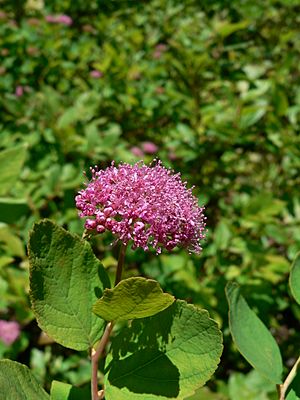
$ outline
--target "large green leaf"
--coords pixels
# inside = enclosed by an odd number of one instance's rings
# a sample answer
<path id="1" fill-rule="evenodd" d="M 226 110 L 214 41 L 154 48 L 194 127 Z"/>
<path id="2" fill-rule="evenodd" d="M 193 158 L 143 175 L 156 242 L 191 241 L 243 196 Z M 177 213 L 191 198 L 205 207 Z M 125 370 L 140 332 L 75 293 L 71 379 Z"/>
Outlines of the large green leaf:
<path id="1" fill-rule="evenodd" d="M 293 263 L 290 274 L 289 282 L 292 294 L 296 301 L 300 304 L 300 253 L 298 253 Z"/>
<path id="2" fill-rule="evenodd" d="M 148 317 L 153 315 L 169 307 L 174 301 L 174 297 L 169 294 L 163 292 L 159 284 L 154 280 L 147 279 L 140 277 L 133 277 L 121 281 L 117 286 L 112 289 L 105 289 L 102 297 L 96 303 L 93 308 L 95 314 L 108 321 L 124 320 Z"/>
<path id="3" fill-rule="evenodd" d="M 19 177 L 26 155 L 26 147 L 23 145 L 19 145 L 12 148 L 4 150 L 0 152 L 0 172 L 1 170 L 0 179 L 0 196 L 5 194 L 14 186 L 16 181 Z"/>
<path id="4" fill-rule="evenodd" d="M 109 358 L 105 380 L 105 393 L 106 400 L 148 400 L 174 398 L 183 399 L 191 394 L 211 377 L 218 365 L 222 351 L 222 336 L 216 322 L 209 318 L 208 312 L 197 308 L 182 301 L 176 301 L 167 309 L 151 317 L 134 320 L 130 326 L 123 327 L 118 334 L 112 341 L 112 356 Z"/>
<path id="5" fill-rule="evenodd" d="M 49 399 L 49 396 L 39 384 L 36 379 L 27 366 L 21 364 L 17 362 L 9 360 L 0 360 L 0 400 L 45 400 Z"/>
<path id="6" fill-rule="evenodd" d="M 90 387 L 80 388 L 72 386 L 72 385 L 61 382 L 54 380 L 52 382 L 50 394 L 50 400 L 88 400 L 91 398 Z"/>
<path id="7" fill-rule="evenodd" d="M 269 380 L 276 384 L 281 383 L 282 369 L 283 369 L 280 351 L 275 340 L 269 331 L 262 322 L 250 308 L 240 292 L 239 286 L 235 283 L 229 282 L 226 288 L 226 293 L 229 305 L 229 320 L 230 330 L 234 341 L 238 349 L 250 364 Z"/>
<path id="8" fill-rule="evenodd" d="M 35 224 L 30 236 L 29 244 L 30 276 L 30 292 L 33 309 L 40 327 L 57 342 L 67 347 L 77 350 L 85 350 L 92 346 L 101 336 L 105 322 L 97 317 L 92 313 L 92 307 L 98 296 L 102 294 L 104 288 L 109 286 L 109 281 L 104 269 L 99 261 L 94 255 L 88 242 L 82 240 L 78 237 L 72 235 L 49 220 L 44 220 Z"/>

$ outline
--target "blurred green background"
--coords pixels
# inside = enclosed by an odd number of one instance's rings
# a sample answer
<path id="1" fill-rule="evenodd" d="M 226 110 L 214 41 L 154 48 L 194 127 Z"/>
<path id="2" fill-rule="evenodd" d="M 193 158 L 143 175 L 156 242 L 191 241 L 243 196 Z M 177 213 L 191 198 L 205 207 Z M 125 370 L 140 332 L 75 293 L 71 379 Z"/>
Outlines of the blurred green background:
<path id="1" fill-rule="evenodd" d="M 113 160 L 133 163 L 142 158 L 148 164 L 155 156 L 182 175 L 206 209 L 208 233 L 202 254 L 197 256 L 178 250 L 160 255 L 131 250 L 127 255 L 127 275 L 139 274 L 157 279 L 165 291 L 207 309 L 219 323 L 224 334 L 225 349 L 220 366 L 212 381 L 192 399 L 263 400 L 276 398 L 274 388 L 255 373 L 234 348 L 228 329 L 227 306 L 224 290 L 227 281 L 234 279 L 242 285 L 244 295 L 263 321 L 270 327 L 281 348 L 287 370 L 292 365 L 299 349 L 300 312 L 290 299 L 287 280 L 291 261 L 300 247 L 300 135 L 300 4 L 298 0 L 208 0 L 90 1 L 52 0 L 4 1 L 0 3 L 0 248 L 0 320 L 19 322 L 21 331 L 17 340 L 9 344 L 0 339 L 0 356 L 17 360 L 30 366 L 48 390 L 52 378 L 83 386 L 89 379 L 89 363 L 86 355 L 64 349 L 41 334 L 32 314 L 28 297 L 28 263 L 26 252 L 28 233 L 35 221 L 47 217 L 81 236 L 84 222 L 78 218 L 73 199 L 85 180 L 83 171 L 96 164 L 103 169 Z M 116 262 L 116 250 L 110 247 L 111 237 L 105 235 L 94 238 L 93 247 L 107 269 L 113 273 Z"/>

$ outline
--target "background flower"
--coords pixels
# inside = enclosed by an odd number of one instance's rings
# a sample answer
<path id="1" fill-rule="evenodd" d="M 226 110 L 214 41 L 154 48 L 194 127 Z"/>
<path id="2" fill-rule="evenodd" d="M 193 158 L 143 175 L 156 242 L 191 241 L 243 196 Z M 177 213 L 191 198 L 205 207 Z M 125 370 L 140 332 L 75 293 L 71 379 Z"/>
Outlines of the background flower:
<path id="1" fill-rule="evenodd" d="M 97 70 L 93 70 L 90 72 L 90 76 L 93 78 L 100 78 L 104 75 L 103 74 L 101 71 Z"/>
<path id="2" fill-rule="evenodd" d="M 52 23 L 58 23 L 69 26 L 72 25 L 73 21 L 71 17 L 67 15 L 47 15 L 45 18 L 47 22 Z"/>
<path id="3" fill-rule="evenodd" d="M 139 147 L 135 146 L 134 146 L 130 148 L 131 153 L 137 157 L 144 157 L 144 153 L 143 152 Z"/>
<path id="4" fill-rule="evenodd" d="M 158 147 L 155 143 L 151 142 L 143 142 L 142 144 L 142 148 L 145 153 L 152 154 L 156 153 L 158 151 Z"/>
<path id="5" fill-rule="evenodd" d="M 10 345 L 14 342 L 16 341 L 20 334 L 20 326 L 16 321 L 12 321 L 0 320 L 0 340 L 9 346 Z"/>

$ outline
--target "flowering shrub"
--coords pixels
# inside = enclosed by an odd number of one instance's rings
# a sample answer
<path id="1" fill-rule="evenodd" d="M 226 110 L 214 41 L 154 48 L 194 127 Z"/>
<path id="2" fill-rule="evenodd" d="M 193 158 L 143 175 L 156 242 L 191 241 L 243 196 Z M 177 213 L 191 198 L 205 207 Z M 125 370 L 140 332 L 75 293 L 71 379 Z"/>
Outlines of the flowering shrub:
<path id="1" fill-rule="evenodd" d="M 28 259 L 25 247 L 28 240 L 28 228 L 41 218 L 49 218 L 81 237 L 83 224 L 74 205 L 74 196 L 82 185 L 82 169 L 95 164 L 104 169 L 114 160 L 133 164 L 143 158 L 148 166 L 153 154 L 196 186 L 193 193 L 205 207 L 209 223 L 201 256 L 176 247 L 156 257 L 155 251 L 131 250 L 133 239 L 128 242 L 125 277 L 139 275 L 155 278 L 164 291 L 208 310 L 223 328 L 226 351 L 209 387 L 202 388 L 194 397 L 228 400 L 276 399 L 276 387 L 254 372 L 231 344 L 224 290 L 225 284 L 234 278 L 244 295 L 270 330 L 281 348 L 284 375 L 296 360 L 300 339 L 299 306 L 292 302 L 286 286 L 290 265 L 300 247 L 299 166 L 300 101 L 299 96 L 299 6 L 297 0 L 204 2 L 167 0 L 105 2 L 29 0 L 25 2 L 2 0 L 0 15 L 0 80 L 1 96 L 0 171 L 0 320 L 17 321 L 22 328 L 19 337 L 9 346 L 0 339 L 0 356 L 38 366 L 36 370 L 40 384 L 49 391 L 53 379 L 84 387 L 90 379 L 87 358 L 58 346 L 36 326 L 28 297 Z M 118 246 L 110 247 L 111 237 L 109 233 L 95 236 L 91 242 L 95 253 L 102 261 L 111 280 L 117 263 Z M 65 16 L 72 18 L 72 25 L 57 21 L 56 16 Z M 83 298 L 73 309 L 81 309 Z M 87 239 L 97 232 L 89 229 Z M 279 368 L 267 367 L 278 375 Z M 46 16 L 55 17 L 53 22 L 47 21 Z M 111 337 L 118 333 L 118 323 Z M 99 373 L 99 386 L 104 381 Z"/>
<path id="2" fill-rule="evenodd" d="M 201 251 L 200 240 L 204 238 L 205 221 L 203 207 L 199 207 L 197 201 L 179 175 L 163 167 L 160 161 L 148 167 L 141 162 L 134 165 L 121 164 L 117 167 L 113 164 L 104 170 L 92 169 L 92 179 L 76 198 L 76 204 L 81 216 L 88 217 L 85 224 L 86 229 L 101 233 L 110 230 L 115 236 L 120 245 L 120 252 L 115 275 L 115 286 L 111 289 L 108 275 L 94 254 L 88 242 L 70 234 L 50 221 L 44 220 L 34 226 L 29 242 L 30 284 L 32 307 L 40 327 L 59 344 L 75 350 L 89 350 L 91 357 L 91 395 L 93 400 L 121 398 L 135 400 L 178 398 L 182 399 L 192 394 L 209 379 L 217 367 L 222 350 L 222 336 L 215 321 L 210 319 L 207 312 L 163 292 L 157 281 L 140 277 L 122 278 L 127 243 L 133 241 L 133 248 L 140 247 L 147 251 L 150 245 L 159 253 L 164 246 L 168 251 L 179 245 L 196 252 Z M 19 376 L 16 386 L 18 390 L 24 373 L 31 374 L 19 364 L 6 361 L 0 365 L 0 376 L 14 373 Z M 111 351 L 105 366 L 103 389 L 99 392 L 98 360 L 106 354 L 109 342 Z M 47 396 L 39 386 L 32 400 Z M 129 319 L 132 323 L 118 326 L 116 337 L 112 334 L 114 326 Z M 32 381 L 25 384 L 25 391 L 33 390 Z M 51 394 L 57 390 L 56 383 L 52 384 Z M 11 389 L 5 386 L 5 394 Z"/>
<path id="3" fill-rule="evenodd" d="M 222 351 L 222 336 L 215 321 L 210 319 L 207 312 L 163 292 L 157 281 L 136 276 L 123 279 L 127 244 L 133 242 L 132 249 L 140 247 L 146 251 L 152 246 L 158 255 L 164 247 L 168 251 L 179 245 L 195 252 L 201 252 L 200 240 L 204 238 L 205 222 L 203 207 L 199 207 L 197 200 L 180 176 L 157 161 L 148 166 L 141 162 L 131 165 L 122 162 L 117 168 L 114 163 L 106 169 L 91 168 L 92 178 L 85 188 L 75 198 L 80 217 L 86 217 L 85 230 L 103 234 L 107 229 L 115 235 L 120 249 L 113 288 L 106 272 L 87 241 L 71 234 L 47 219 L 35 224 L 29 240 L 30 284 L 32 307 L 40 327 L 50 337 L 58 343 L 73 350 L 88 350 L 91 358 L 91 400 L 122 398 L 126 400 L 185 399 L 206 383 L 217 367 Z M 299 358 L 285 380 L 282 380 L 283 370 L 281 354 L 276 341 L 260 320 L 249 308 L 235 283 L 228 283 L 226 290 L 230 311 L 230 329 L 239 350 L 256 369 L 277 386 L 280 400 L 293 400 Z M 5 359 L 0 364 L 0 379 L 17 376 L 13 384 L 15 389 L 28 393 L 34 390 L 33 400 L 48 397 L 47 393 L 40 387 L 26 367 Z M 19 325 L 15 322 L 0 321 L 0 339 L 8 346 L 19 337 Z M 293 296 L 300 304 L 300 255 L 291 269 L 290 285 Z M 62 400 L 67 399 L 69 389 L 65 384 L 54 381 L 51 388 L 51 399 L 54 392 Z M 106 357 L 102 388 L 99 392 L 98 362 L 100 358 Z M 4 395 L 8 395 L 11 389 L 10 384 L 4 383 Z M 67 396 L 61 394 L 62 387 Z"/>

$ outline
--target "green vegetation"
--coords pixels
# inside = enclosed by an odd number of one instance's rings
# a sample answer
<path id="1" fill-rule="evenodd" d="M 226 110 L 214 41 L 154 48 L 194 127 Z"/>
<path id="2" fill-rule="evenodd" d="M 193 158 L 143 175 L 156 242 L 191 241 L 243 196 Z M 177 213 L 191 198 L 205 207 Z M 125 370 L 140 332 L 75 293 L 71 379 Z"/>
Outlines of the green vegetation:
<path id="1" fill-rule="evenodd" d="M 165 292 L 205 308 L 219 324 L 224 336 L 224 354 L 212 381 L 189 400 L 271 400 L 277 398 L 273 385 L 251 368 L 234 347 L 230 336 L 225 288 L 228 281 L 236 280 L 250 307 L 270 330 L 281 350 L 285 377 L 299 355 L 299 304 L 292 303 L 288 287 L 291 264 L 300 248 L 300 66 L 300 6 L 298 0 L 232 1 L 187 0 L 115 1 L 27 0 L 1 3 L 0 22 L 0 287 L 0 319 L 18 322 L 21 326 L 20 337 L 10 345 L 0 340 L 0 357 L 18 361 L 31 367 L 36 379 L 48 392 L 53 379 L 84 387 L 90 378 L 90 365 L 76 351 L 66 350 L 40 332 L 29 303 L 29 265 L 26 249 L 28 234 L 35 222 L 45 217 L 81 236 L 84 222 L 78 218 L 74 197 L 86 180 L 82 172 L 96 164 L 103 169 L 113 160 L 133 163 L 142 158 L 147 164 L 156 157 L 182 175 L 195 188 L 193 192 L 206 207 L 208 234 L 200 256 L 190 255 L 178 249 L 158 256 L 138 250 L 127 252 L 126 277 L 140 275 L 157 280 Z M 117 249 L 111 246 L 112 236 L 99 235 L 91 241 L 94 251 L 112 277 L 117 263 Z M 70 390 L 58 385 L 55 390 Z"/>

